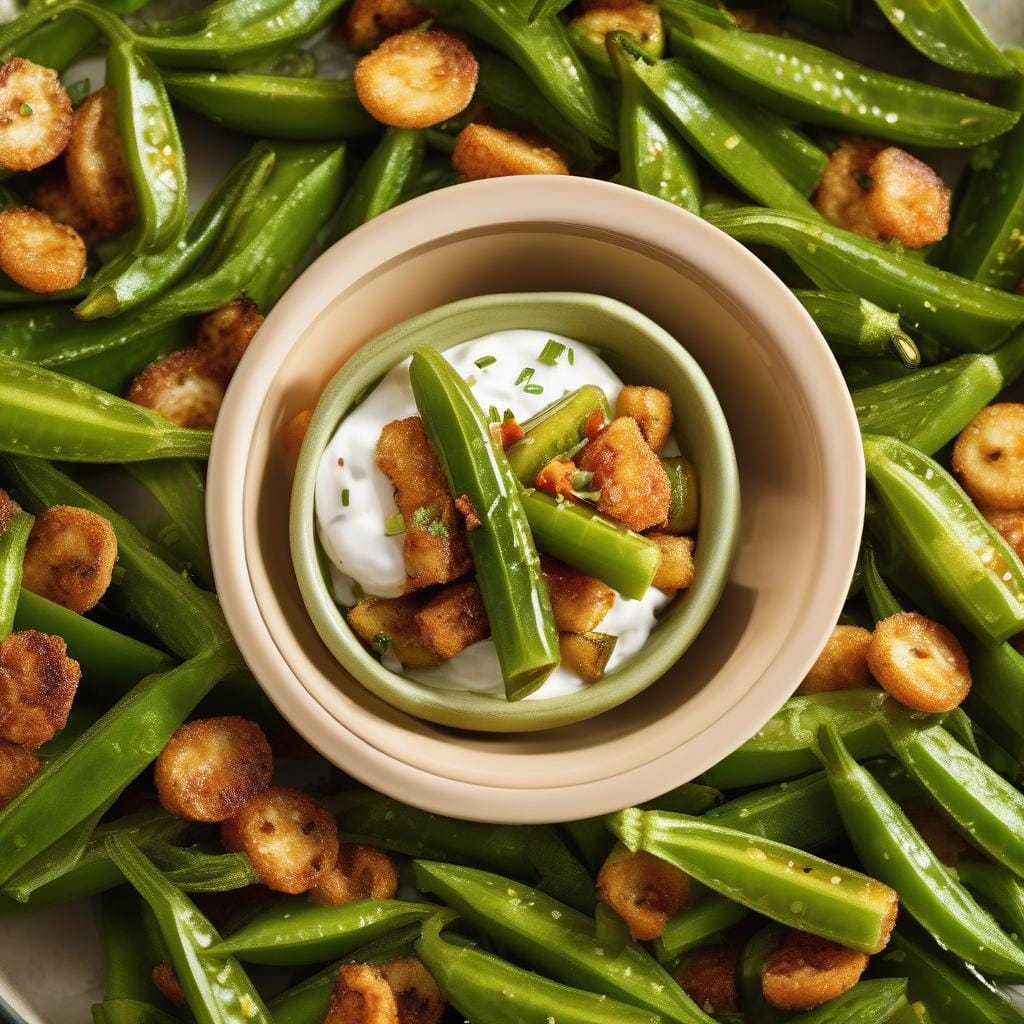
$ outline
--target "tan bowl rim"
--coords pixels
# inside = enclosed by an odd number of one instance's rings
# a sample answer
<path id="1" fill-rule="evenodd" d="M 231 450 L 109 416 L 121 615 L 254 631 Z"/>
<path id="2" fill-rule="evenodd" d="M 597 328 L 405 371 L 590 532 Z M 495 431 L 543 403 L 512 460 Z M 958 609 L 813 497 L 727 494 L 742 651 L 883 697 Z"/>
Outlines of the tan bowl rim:
<path id="1" fill-rule="evenodd" d="M 782 282 L 748 250 L 708 223 L 654 197 L 597 179 L 534 176 L 467 183 L 417 198 L 361 227 L 316 260 L 274 307 L 234 377 L 221 410 L 208 468 L 207 516 L 215 579 L 225 617 L 250 668 L 284 717 L 319 751 L 354 777 L 387 794 L 432 811 L 494 823 L 559 821 L 601 814 L 654 797 L 705 770 L 761 728 L 810 668 L 839 616 L 857 560 L 865 499 L 865 479 L 857 420 L 839 369 L 811 318 Z M 753 320 L 764 323 L 770 306 L 769 332 L 804 386 L 800 398 L 828 441 L 833 457 L 821 464 L 826 536 L 815 586 L 806 603 L 809 612 L 794 628 L 787 647 L 746 693 L 700 733 L 679 747 L 614 776 L 540 789 L 481 785 L 424 771 L 369 743 L 326 713 L 290 668 L 261 614 L 247 565 L 244 496 L 250 444 L 264 399 L 280 362 L 336 294 L 377 267 L 416 248 L 472 231 L 549 224 L 607 237 L 626 237 L 690 263 Z"/>

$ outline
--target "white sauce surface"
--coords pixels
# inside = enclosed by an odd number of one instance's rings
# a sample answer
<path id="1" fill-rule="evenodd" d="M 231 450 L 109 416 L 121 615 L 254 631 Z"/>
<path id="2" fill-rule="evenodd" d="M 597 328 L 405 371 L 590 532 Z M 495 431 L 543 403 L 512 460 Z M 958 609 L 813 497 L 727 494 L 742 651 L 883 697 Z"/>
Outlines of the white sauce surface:
<path id="1" fill-rule="evenodd" d="M 316 481 L 315 504 L 319 539 L 331 566 L 331 580 L 337 602 L 349 607 L 363 594 L 384 597 L 399 597 L 404 589 L 403 535 L 386 536 L 385 519 L 397 512 L 390 480 L 375 466 L 375 445 L 386 423 L 418 414 L 409 379 L 409 358 L 394 367 L 340 425 L 323 454 Z M 470 385 L 482 408 L 510 409 L 522 423 L 556 399 L 586 383 L 601 386 L 613 408 L 623 383 L 592 349 L 559 335 L 535 330 L 505 330 L 446 349 L 445 356 Z M 493 641 L 484 639 L 435 669 L 405 671 L 390 657 L 385 662 L 389 668 L 435 687 L 501 694 L 504 690 Z M 598 630 L 620 637 L 607 667 L 610 672 L 640 650 L 656 622 L 656 616 L 671 598 L 652 587 L 640 602 L 618 596 Z M 549 698 L 583 690 L 582 679 L 560 665 L 531 698 Z M 549 338 L 567 346 L 554 366 L 539 362 L 538 357 Z M 526 367 L 533 368 L 531 393 L 516 381 Z M 476 361 L 489 356 L 496 360 L 480 369 Z"/>

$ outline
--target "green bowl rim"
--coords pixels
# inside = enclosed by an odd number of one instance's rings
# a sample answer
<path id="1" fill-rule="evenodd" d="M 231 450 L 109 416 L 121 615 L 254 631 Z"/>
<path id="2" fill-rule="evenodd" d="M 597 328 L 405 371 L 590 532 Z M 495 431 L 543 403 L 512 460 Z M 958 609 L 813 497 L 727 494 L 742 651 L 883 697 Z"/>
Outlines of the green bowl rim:
<path id="1" fill-rule="evenodd" d="M 679 341 L 645 315 L 622 302 L 596 294 L 580 292 L 526 292 L 475 296 L 437 307 L 395 325 L 360 346 L 336 372 L 318 400 L 302 446 L 293 481 L 289 525 L 292 559 L 303 602 L 317 632 L 340 666 L 370 692 L 397 709 L 436 724 L 477 731 L 521 732 L 547 729 L 580 722 L 617 707 L 649 687 L 680 659 L 705 625 L 722 595 L 739 538 L 740 510 L 738 466 L 727 422 L 715 393 L 699 365 Z M 433 328 L 451 317 L 478 310 L 539 305 L 569 306 L 634 326 L 677 368 L 698 397 L 709 427 L 714 460 L 720 472 L 721 499 L 714 514 L 723 537 L 702 560 L 699 580 L 668 607 L 685 602 L 685 617 L 671 625 L 679 640 L 640 662 L 638 654 L 590 688 L 572 694 L 514 702 L 476 692 L 434 688 L 386 669 L 363 645 L 349 627 L 324 578 L 315 527 L 314 496 L 317 470 L 323 449 L 365 385 L 349 398 L 340 413 L 335 407 L 349 389 L 351 378 L 411 335 Z M 447 346 L 443 334 L 438 345 L 433 338 L 426 341 L 443 351 Z M 373 382 L 408 353 L 403 353 L 373 378 Z"/>

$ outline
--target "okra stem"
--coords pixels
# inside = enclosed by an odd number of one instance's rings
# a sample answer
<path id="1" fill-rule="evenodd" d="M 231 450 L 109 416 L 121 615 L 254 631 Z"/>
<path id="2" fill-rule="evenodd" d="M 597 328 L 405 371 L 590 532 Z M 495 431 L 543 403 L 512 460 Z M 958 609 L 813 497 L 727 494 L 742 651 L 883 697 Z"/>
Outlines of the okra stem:
<path id="1" fill-rule="evenodd" d="M 14 627 L 22 577 L 23 563 L 27 544 L 34 522 L 34 517 L 18 507 L 10 513 L 5 524 L 0 531 L 0 641 L 6 639 Z"/>
<path id="2" fill-rule="evenodd" d="M 905 366 L 913 368 L 920 364 L 921 356 L 916 343 L 901 329 L 899 317 L 852 293 L 805 290 L 797 289 L 794 294 L 812 317 L 838 358 L 895 358 Z"/>

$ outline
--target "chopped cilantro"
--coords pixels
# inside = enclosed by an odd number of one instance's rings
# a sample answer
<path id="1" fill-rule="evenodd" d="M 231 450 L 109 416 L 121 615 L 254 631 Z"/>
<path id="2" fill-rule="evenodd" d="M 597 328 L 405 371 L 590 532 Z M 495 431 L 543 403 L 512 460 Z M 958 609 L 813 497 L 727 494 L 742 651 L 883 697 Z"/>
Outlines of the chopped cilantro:
<path id="1" fill-rule="evenodd" d="M 553 339 L 549 339 L 544 346 L 538 357 L 539 362 L 551 366 L 556 365 L 559 358 L 567 348 L 564 344 L 558 342 Z"/>

